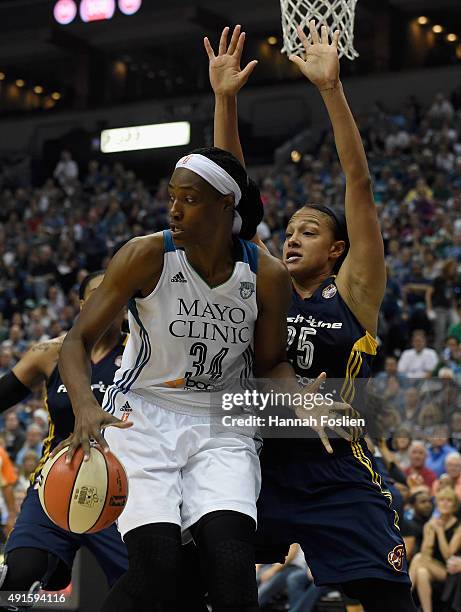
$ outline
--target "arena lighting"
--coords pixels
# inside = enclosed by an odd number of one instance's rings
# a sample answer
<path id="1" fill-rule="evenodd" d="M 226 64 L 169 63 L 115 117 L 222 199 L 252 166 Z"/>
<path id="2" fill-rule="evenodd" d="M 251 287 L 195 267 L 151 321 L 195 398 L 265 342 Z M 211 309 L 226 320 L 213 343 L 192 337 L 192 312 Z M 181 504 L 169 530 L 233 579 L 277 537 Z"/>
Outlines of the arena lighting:
<path id="1" fill-rule="evenodd" d="M 115 10 L 115 0 L 82 0 L 80 7 L 80 16 L 83 22 L 90 22 L 102 20 L 108 20 L 113 17 Z"/>
<path id="2" fill-rule="evenodd" d="M 440 24 L 439 26 L 438 24 L 433 26 L 432 31 L 437 34 L 443 33 L 444 29 Z"/>
<path id="3" fill-rule="evenodd" d="M 55 5 L 53 11 L 54 17 L 57 22 L 62 25 L 67 25 L 71 23 L 75 18 L 77 14 L 77 6 L 74 0 L 58 0 Z"/>
<path id="4" fill-rule="evenodd" d="M 186 145 L 190 142 L 190 122 L 176 122 L 174 123 L 155 124 L 103 130 L 101 133 L 101 152 L 107 153 L 133 151 L 146 149 L 163 148 Z"/>
<path id="5" fill-rule="evenodd" d="M 428 21 L 429 21 L 427 17 L 425 16 L 420 16 L 417 21 L 419 25 L 427 25 Z"/>
<path id="6" fill-rule="evenodd" d="M 4 72 L 0 72 L 0 81 L 5 79 L 6 77 L 5 73 Z"/>
<path id="7" fill-rule="evenodd" d="M 34 92 L 35 93 L 39 95 L 43 93 L 43 87 L 38 85 L 39 86 L 35 86 L 33 90 Z"/>
<path id="8" fill-rule="evenodd" d="M 138 11 L 142 4 L 142 0 L 118 0 L 118 6 L 120 11 L 126 15 L 133 15 Z"/>
<path id="9" fill-rule="evenodd" d="M 276 45 L 278 41 L 277 37 L 273 36 L 269 36 L 267 39 L 268 44 L 272 46 Z"/>
<path id="10" fill-rule="evenodd" d="M 299 163 L 301 160 L 302 156 L 300 152 L 296 150 L 293 150 L 291 153 L 291 158 L 294 163 Z"/>
<path id="11" fill-rule="evenodd" d="M 51 94 L 51 98 L 55 101 L 57 101 L 61 99 L 61 94 L 58 92 L 54 92 Z"/>
<path id="12" fill-rule="evenodd" d="M 458 38 L 459 37 L 455 34 L 453 33 L 449 33 L 446 38 L 448 42 L 456 42 Z"/>
<path id="13" fill-rule="evenodd" d="M 24 87 L 25 83 L 26 82 L 22 79 L 17 79 L 15 82 L 16 86 L 19 88 L 20 88 Z"/>

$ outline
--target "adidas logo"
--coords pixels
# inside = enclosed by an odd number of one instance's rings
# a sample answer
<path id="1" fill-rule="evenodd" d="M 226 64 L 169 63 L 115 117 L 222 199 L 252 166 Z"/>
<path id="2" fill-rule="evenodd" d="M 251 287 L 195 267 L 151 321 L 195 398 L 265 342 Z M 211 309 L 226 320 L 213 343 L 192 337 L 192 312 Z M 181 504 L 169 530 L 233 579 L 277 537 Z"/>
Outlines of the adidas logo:
<path id="1" fill-rule="evenodd" d="M 181 271 L 175 275 L 171 278 L 171 282 L 174 282 L 187 283 L 187 281 L 182 272 Z"/>
<path id="2" fill-rule="evenodd" d="M 121 412 L 132 412 L 132 408 L 130 406 L 128 402 L 126 402 L 120 409 Z"/>

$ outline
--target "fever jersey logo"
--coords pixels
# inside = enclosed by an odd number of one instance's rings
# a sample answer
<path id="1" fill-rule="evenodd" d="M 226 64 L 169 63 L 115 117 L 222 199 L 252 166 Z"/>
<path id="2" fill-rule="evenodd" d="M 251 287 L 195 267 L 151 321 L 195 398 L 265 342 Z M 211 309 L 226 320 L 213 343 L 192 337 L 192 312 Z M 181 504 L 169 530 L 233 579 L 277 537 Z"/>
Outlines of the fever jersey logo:
<path id="1" fill-rule="evenodd" d="M 337 292 L 337 287 L 333 284 L 331 284 L 324 288 L 322 292 L 322 296 L 326 299 L 330 299 L 335 296 Z"/>
<path id="2" fill-rule="evenodd" d="M 403 564 L 405 553 L 403 544 L 398 544 L 393 550 L 388 553 L 388 561 L 393 568 L 397 571 L 401 571 L 403 567 Z"/>

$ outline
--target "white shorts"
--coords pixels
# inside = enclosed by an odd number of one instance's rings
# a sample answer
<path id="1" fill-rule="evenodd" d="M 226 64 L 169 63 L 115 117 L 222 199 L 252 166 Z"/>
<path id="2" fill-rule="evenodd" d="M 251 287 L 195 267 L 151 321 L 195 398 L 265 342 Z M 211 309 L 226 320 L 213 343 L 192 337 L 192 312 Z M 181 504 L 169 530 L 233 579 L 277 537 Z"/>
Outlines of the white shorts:
<path id="1" fill-rule="evenodd" d="M 251 437 L 227 431 L 220 432 L 210 426 L 210 416 L 193 416 L 179 413 L 156 406 L 133 392 L 125 394 L 117 393 L 114 416 L 121 419 L 124 413 L 133 424 L 131 428 L 124 429 L 110 427 L 105 430 L 105 437 L 112 451 L 122 462 L 128 475 L 129 489 L 127 505 L 118 520 L 118 528 L 123 537 L 130 530 L 149 523 L 167 522 L 179 525 L 183 532 L 209 512 L 220 510 L 232 510 L 248 515 L 256 521 L 256 504 L 261 484 L 261 475 L 256 443 Z"/>

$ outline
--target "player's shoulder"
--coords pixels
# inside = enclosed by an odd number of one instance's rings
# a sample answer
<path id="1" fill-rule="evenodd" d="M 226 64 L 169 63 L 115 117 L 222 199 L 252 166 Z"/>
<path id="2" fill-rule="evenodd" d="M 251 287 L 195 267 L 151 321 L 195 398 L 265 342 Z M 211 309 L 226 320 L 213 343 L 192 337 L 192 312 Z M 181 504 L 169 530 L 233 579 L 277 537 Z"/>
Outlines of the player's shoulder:
<path id="1" fill-rule="evenodd" d="M 266 278 L 279 281 L 286 281 L 291 282 L 288 270 L 283 262 L 279 259 L 275 257 L 265 250 L 258 246 L 258 276 L 260 281 L 262 278 Z"/>
<path id="2" fill-rule="evenodd" d="M 46 355 L 59 354 L 60 351 L 65 338 L 65 334 L 58 337 L 39 342 L 33 345 L 28 349 L 28 353 L 33 354 L 42 355 Z"/>
<path id="3" fill-rule="evenodd" d="M 54 365 L 58 360 L 62 345 L 66 335 L 64 334 L 56 338 L 49 339 L 35 344 L 30 347 L 21 360 L 21 362 L 24 362 L 33 366 L 44 372 L 48 371 L 51 365 Z"/>
<path id="4" fill-rule="evenodd" d="M 127 242 L 115 255 L 109 267 L 109 282 L 118 282 L 120 278 L 129 279 L 135 283 L 137 289 L 143 288 L 145 283 L 149 283 L 151 279 L 156 277 L 160 272 L 163 266 L 164 242 L 162 231 L 148 235 L 134 238 Z"/>
<path id="5" fill-rule="evenodd" d="M 142 258 L 146 258 L 162 254 L 164 251 L 164 241 L 163 232 L 157 232 L 152 234 L 133 238 L 126 243 L 120 250 L 119 252 L 136 259 Z"/>
<path id="6" fill-rule="evenodd" d="M 258 266 L 257 296 L 259 307 L 265 306 L 269 303 L 274 302 L 288 302 L 291 298 L 291 277 L 285 265 L 278 259 L 262 249 L 259 249 Z"/>

